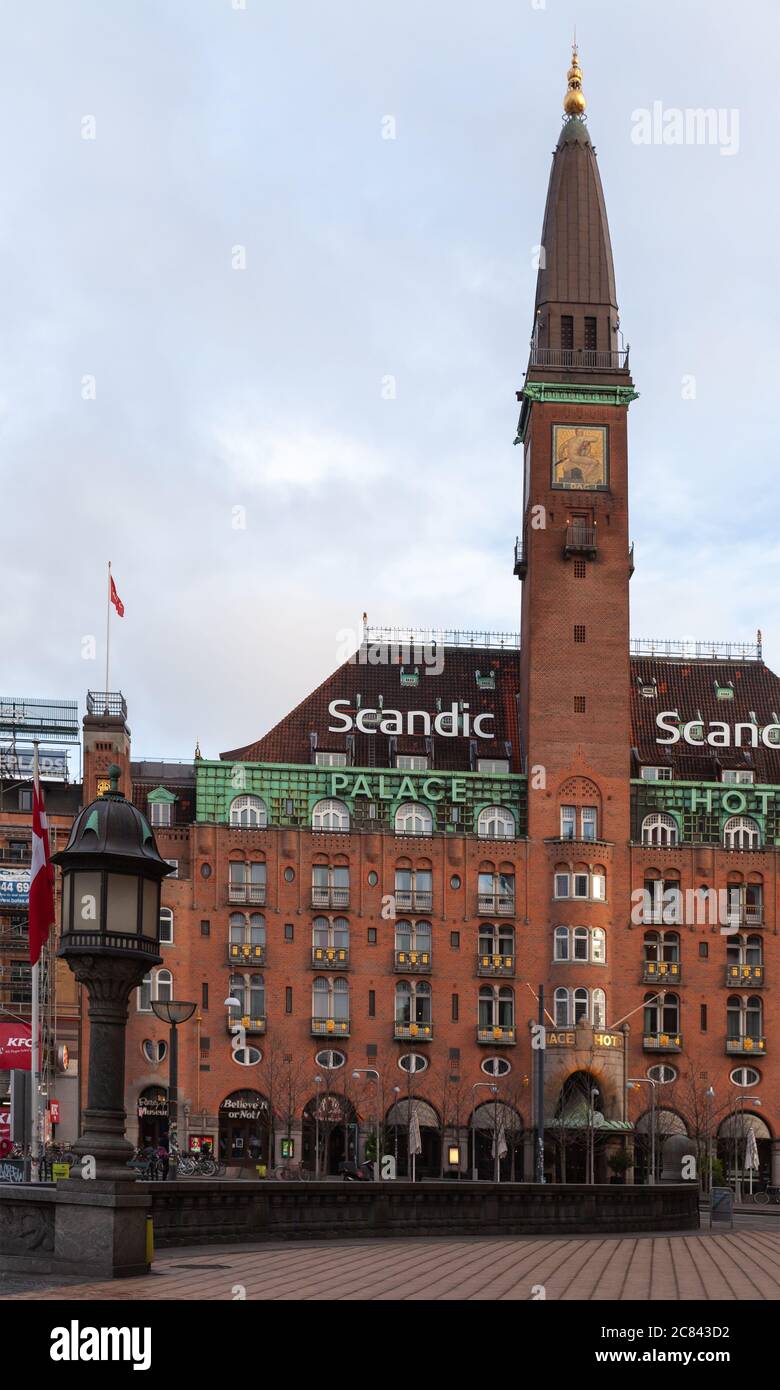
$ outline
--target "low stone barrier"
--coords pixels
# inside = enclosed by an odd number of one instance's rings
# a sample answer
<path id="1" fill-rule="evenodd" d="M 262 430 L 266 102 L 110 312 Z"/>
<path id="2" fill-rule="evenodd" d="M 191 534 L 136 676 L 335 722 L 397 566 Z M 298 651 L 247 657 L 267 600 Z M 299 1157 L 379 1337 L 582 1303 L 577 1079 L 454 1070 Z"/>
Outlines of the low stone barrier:
<path id="1" fill-rule="evenodd" d="M 141 1185 L 151 1196 L 155 1248 L 201 1244 L 296 1239 L 454 1235 L 557 1235 L 610 1234 L 698 1230 L 699 1191 L 697 1185 L 629 1186 L 555 1185 L 389 1181 L 379 1184 L 319 1182 L 197 1180 Z"/>

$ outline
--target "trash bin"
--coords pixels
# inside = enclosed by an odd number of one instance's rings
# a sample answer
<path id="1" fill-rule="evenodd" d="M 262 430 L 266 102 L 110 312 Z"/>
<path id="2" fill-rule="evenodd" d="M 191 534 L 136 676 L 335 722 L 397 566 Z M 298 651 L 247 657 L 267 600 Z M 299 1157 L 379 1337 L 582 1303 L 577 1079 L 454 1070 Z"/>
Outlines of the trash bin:
<path id="1" fill-rule="evenodd" d="M 258 1178 L 263 1179 L 267 1177 L 267 1164 L 256 1164 L 256 1170 Z"/>

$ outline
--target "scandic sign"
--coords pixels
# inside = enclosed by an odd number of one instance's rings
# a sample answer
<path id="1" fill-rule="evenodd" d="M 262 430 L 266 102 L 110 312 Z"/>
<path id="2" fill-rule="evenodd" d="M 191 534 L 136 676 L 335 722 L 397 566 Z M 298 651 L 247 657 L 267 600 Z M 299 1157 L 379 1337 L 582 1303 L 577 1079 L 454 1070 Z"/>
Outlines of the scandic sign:
<path id="1" fill-rule="evenodd" d="M 32 1041 L 31 1027 L 22 1023 L 4 1024 L 0 1023 L 0 1070 L 31 1070 Z"/>
<path id="2" fill-rule="evenodd" d="M 495 731 L 482 728 L 484 721 L 495 721 L 495 714 L 491 711 L 484 711 L 474 715 L 470 714 L 468 701 L 453 702 L 449 709 L 440 710 L 435 714 L 422 710 L 402 710 L 380 707 L 363 707 L 353 716 L 349 698 L 330 701 L 328 708 L 329 715 L 340 722 L 328 726 L 329 732 L 348 733 L 354 728 L 363 733 L 373 734 L 379 731 L 385 734 L 413 736 L 430 736 L 432 731 L 443 737 L 476 737 L 491 740 L 495 739 Z"/>

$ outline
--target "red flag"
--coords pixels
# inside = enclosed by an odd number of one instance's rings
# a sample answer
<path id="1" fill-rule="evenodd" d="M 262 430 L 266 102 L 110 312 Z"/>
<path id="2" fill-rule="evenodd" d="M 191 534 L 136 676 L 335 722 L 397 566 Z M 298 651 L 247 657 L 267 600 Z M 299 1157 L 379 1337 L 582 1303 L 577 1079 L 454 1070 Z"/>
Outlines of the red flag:
<path id="1" fill-rule="evenodd" d="M 113 576 L 110 576 L 110 600 L 114 605 L 119 617 L 124 617 L 124 606 L 118 594 L 114 581 Z"/>
<path id="2" fill-rule="evenodd" d="M 34 783 L 33 799 L 31 877 L 29 899 L 29 939 L 31 965 L 37 963 L 54 921 L 54 870 L 51 864 L 47 821 L 39 781 L 36 775 Z"/>

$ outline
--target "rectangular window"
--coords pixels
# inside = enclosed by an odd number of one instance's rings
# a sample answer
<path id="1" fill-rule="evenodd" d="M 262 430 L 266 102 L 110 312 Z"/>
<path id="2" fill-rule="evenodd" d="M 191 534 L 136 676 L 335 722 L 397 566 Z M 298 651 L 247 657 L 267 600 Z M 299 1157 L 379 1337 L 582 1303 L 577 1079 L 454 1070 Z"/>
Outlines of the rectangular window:
<path id="1" fill-rule="evenodd" d="M 584 322 L 584 346 L 586 351 L 596 351 L 597 347 L 597 318 L 586 315 Z"/>
<path id="2" fill-rule="evenodd" d="M 583 695 L 574 696 L 574 713 L 586 713 L 586 697 Z"/>
<path id="3" fill-rule="evenodd" d="M 377 930 L 374 926 L 367 929 L 367 943 L 371 945 L 377 944 Z"/>
<path id="4" fill-rule="evenodd" d="M 606 878 L 603 874 L 594 873 L 591 877 L 591 895 L 593 899 L 600 900 L 605 900 L 606 896 Z"/>
<path id="5" fill-rule="evenodd" d="M 597 837 L 597 819 L 595 807 L 583 807 L 581 810 L 581 837 L 583 841 L 594 841 Z"/>
<path id="6" fill-rule="evenodd" d="M 566 840 L 574 840 L 576 831 L 576 811 L 574 806 L 567 806 L 560 807 L 560 838 Z"/>
<path id="7" fill-rule="evenodd" d="M 315 751 L 315 765 L 330 767 L 342 767 L 347 765 L 347 756 L 346 752 L 334 752 L 322 750 Z"/>
<path id="8" fill-rule="evenodd" d="M 285 989 L 285 1013 L 289 1015 L 293 1013 L 293 991 L 291 986 L 287 986 Z"/>
<path id="9" fill-rule="evenodd" d="M 172 820 L 172 804 L 169 802 L 155 802 L 149 804 L 150 820 L 152 827 L 161 828 L 170 827 Z"/>
<path id="10" fill-rule="evenodd" d="M 376 1007 L 375 990 L 369 990 L 368 995 L 368 1017 L 373 1019 L 376 1015 Z"/>
<path id="11" fill-rule="evenodd" d="M 458 1021 L 459 1009 L 459 997 L 457 993 L 453 993 L 451 996 L 451 1019 L 454 1023 Z"/>
<path id="12" fill-rule="evenodd" d="M 452 949 L 460 949 L 460 931 L 452 931 L 450 934 L 450 943 Z"/>
<path id="13" fill-rule="evenodd" d="M 567 873 L 555 874 L 554 885 L 554 896 L 557 898 L 569 898 L 569 876 Z"/>
<path id="14" fill-rule="evenodd" d="M 730 769 L 723 769 L 721 775 L 721 779 L 723 783 L 736 784 L 752 784 L 754 781 L 754 774 L 752 770 Z"/>
<path id="15" fill-rule="evenodd" d="M 574 883 L 574 891 L 573 896 L 576 898 L 588 898 L 589 894 L 589 879 L 587 874 L 574 873 L 573 877 Z"/>
<path id="16" fill-rule="evenodd" d="M 495 775 L 505 774 L 509 774 L 509 760 L 496 758 L 477 758 L 477 772 Z"/>
<path id="17" fill-rule="evenodd" d="M 701 1031 L 707 1031 L 707 1005 L 703 1003 L 700 1007 L 700 1027 Z"/>
<path id="18" fill-rule="evenodd" d="M 705 942 L 699 942 L 699 956 L 704 959 L 708 958 L 709 951 L 708 950 L 709 943 Z"/>
<path id="19" fill-rule="evenodd" d="M 672 780 L 672 767 L 658 767 L 646 766 L 641 768 L 641 779 L 649 781 L 668 781 Z"/>
<path id="20" fill-rule="evenodd" d="M 210 921 L 207 919 L 201 919 L 200 924 L 200 935 L 203 937 L 210 937 Z"/>
<path id="21" fill-rule="evenodd" d="M 565 350 L 569 350 L 573 349 L 574 343 L 574 323 L 572 315 L 561 315 L 561 348 Z"/>
<path id="22" fill-rule="evenodd" d="M 574 643 L 585 643 L 586 639 L 586 629 L 585 625 L 579 624 L 574 624 Z"/>
<path id="23" fill-rule="evenodd" d="M 284 928 L 284 940 L 292 942 L 294 939 L 294 924 L 290 923 L 285 923 Z"/>
<path id="24" fill-rule="evenodd" d="M 207 982 L 203 982 L 201 992 L 202 996 L 201 1003 L 201 1007 L 207 1010 L 209 1007 L 209 987 Z"/>
<path id="25" fill-rule="evenodd" d="M 396 768 L 408 771 L 424 771 L 428 769 L 428 758 L 424 755 L 400 754 L 396 756 L 395 763 Z"/>

